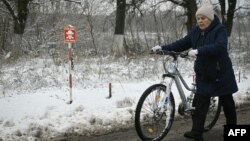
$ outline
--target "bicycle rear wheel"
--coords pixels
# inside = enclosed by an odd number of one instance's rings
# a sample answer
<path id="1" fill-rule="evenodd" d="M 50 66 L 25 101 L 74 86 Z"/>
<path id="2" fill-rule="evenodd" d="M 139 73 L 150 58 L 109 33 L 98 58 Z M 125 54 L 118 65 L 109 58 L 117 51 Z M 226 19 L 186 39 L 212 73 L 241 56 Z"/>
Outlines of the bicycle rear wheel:
<path id="1" fill-rule="evenodd" d="M 166 86 L 161 84 L 155 84 L 148 88 L 142 95 L 137 105 L 135 113 L 135 126 L 138 136 L 144 141 L 159 141 L 166 136 L 170 129 L 173 123 L 175 114 L 175 104 L 173 95 L 170 92 L 169 99 L 169 103 L 167 104 L 167 108 L 162 113 L 160 110 L 160 105 L 161 101 L 165 94 Z"/>
<path id="2" fill-rule="evenodd" d="M 221 110 L 221 104 L 219 100 L 219 97 L 211 97 L 209 109 L 207 114 L 205 123 L 204 128 L 204 132 L 206 132 L 212 129 L 212 128 L 216 123 L 219 117 Z"/>

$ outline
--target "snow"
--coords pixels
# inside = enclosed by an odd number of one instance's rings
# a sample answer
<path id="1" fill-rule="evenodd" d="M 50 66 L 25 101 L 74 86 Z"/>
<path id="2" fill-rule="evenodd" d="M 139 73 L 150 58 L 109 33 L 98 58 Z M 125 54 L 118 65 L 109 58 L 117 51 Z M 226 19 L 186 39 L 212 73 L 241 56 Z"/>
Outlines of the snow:
<path id="1" fill-rule="evenodd" d="M 68 77 L 67 68 L 67 62 L 63 61 L 57 65 L 50 59 L 43 59 L 30 59 L 14 64 L 6 64 L 1 66 L 0 77 L 0 138 L 7 141 L 16 140 L 34 140 L 40 138 L 44 139 L 76 133 L 87 136 L 101 134 L 124 128 L 133 127 L 134 113 L 137 102 L 143 92 L 151 85 L 160 82 L 162 72 L 161 59 L 156 58 L 142 59 L 133 59 L 128 61 L 120 60 L 110 61 L 104 58 L 100 59 L 96 58 L 88 59 L 78 64 L 75 61 L 75 70 L 73 74 L 73 89 L 72 87 L 73 100 L 73 104 L 66 104 L 69 100 L 69 91 L 67 77 Z M 238 83 L 239 89 L 238 94 L 234 95 L 237 105 L 249 101 L 250 84 L 249 73 L 244 73 L 240 83 Z M 191 62 L 183 62 L 180 66 L 186 64 L 182 68 L 185 80 L 190 84 L 192 80 Z M 173 89 L 174 96 L 176 101 L 177 106 L 180 100 L 175 89 Z M 108 99 L 109 93 L 109 83 L 112 83 L 112 97 Z"/>

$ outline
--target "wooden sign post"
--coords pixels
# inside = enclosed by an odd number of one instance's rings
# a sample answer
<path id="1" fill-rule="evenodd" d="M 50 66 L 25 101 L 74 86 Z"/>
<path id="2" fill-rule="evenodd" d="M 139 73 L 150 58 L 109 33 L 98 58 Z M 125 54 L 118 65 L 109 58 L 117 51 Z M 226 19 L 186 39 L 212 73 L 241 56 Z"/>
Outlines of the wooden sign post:
<path id="1" fill-rule="evenodd" d="M 68 44 L 68 55 L 69 71 L 69 85 L 70 99 L 68 103 L 69 104 L 71 104 L 73 102 L 72 95 L 72 74 L 71 74 L 74 67 L 73 66 L 73 53 L 72 44 L 76 42 L 76 31 L 75 27 L 74 27 L 70 25 L 66 26 L 68 27 L 64 27 L 64 42 Z"/>

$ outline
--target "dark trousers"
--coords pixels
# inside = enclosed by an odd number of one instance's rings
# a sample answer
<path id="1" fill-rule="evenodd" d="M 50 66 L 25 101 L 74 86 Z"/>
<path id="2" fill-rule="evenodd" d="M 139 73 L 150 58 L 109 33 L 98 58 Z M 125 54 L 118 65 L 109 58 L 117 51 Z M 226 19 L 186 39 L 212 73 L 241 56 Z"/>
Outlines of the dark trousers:
<path id="1" fill-rule="evenodd" d="M 192 131 L 193 131 L 197 133 L 202 134 L 204 129 L 204 125 L 207 113 L 209 108 L 210 102 L 210 98 L 211 97 L 207 96 L 196 94 L 194 97 L 193 105 L 195 108 L 195 109 L 192 115 L 192 122 L 193 120 Z M 226 118 L 226 124 L 236 124 L 237 122 L 236 111 L 235 107 L 235 103 L 232 95 L 226 95 L 224 96 L 220 96 L 219 99 L 223 108 L 224 113 Z"/>
<path id="2" fill-rule="evenodd" d="M 223 109 L 226 119 L 226 124 L 229 125 L 236 125 L 237 123 L 237 118 L 235 104 L 234 100 L 232 95 L 224 95 L 226 96 L 222 96 L 218 97 L 220 98 L 220 101 L 222 105 Z"/>

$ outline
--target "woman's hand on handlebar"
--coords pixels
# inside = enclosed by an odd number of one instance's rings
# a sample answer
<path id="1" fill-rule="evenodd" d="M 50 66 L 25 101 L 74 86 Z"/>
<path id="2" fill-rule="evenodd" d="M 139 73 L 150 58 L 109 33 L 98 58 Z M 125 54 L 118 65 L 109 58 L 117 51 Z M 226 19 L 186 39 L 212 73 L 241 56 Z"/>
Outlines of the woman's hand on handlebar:
<path id="1" fill-rule="evenodd" d="M 151 48 L 150 53 L 154 53 L 161 52 L 162 51 L 162 47 L 158 45 L 156 46 Z"/>

